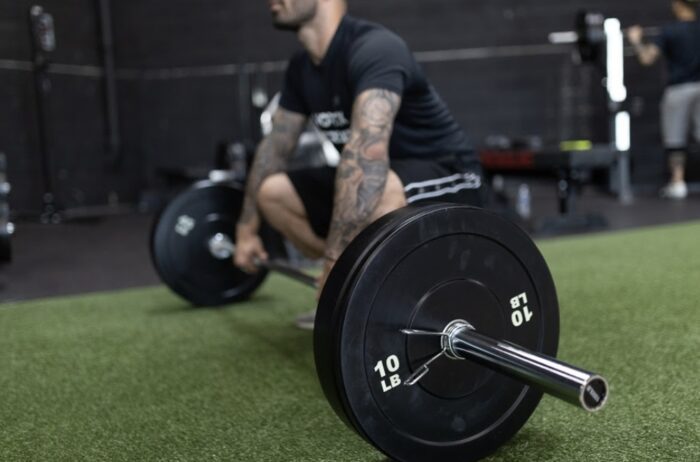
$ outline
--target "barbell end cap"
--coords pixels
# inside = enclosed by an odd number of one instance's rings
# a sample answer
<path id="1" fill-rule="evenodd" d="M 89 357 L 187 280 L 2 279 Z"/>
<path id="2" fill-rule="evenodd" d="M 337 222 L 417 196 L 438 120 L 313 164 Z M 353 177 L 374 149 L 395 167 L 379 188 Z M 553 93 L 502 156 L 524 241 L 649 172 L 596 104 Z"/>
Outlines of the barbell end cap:
<path id="1" fill-rule="evenodd" d="M 208 247 L 209 251 L 214 258 L 221 260 L 232 258 L 235 252 L 235 246 L 229 237 L 222 233 L 217 233 L 208 240 Z"/>
<path id="2" fill-rule="evenodd" d="M 597 375 L 592 375 L 588 380 L 581 388 L 581 393 L 579 398 L 581 406 L 583 409 L 591 413 L 600 411 L 606 406 L 609 396 L 609 388 L 607 380 L 601 376 Z"/>

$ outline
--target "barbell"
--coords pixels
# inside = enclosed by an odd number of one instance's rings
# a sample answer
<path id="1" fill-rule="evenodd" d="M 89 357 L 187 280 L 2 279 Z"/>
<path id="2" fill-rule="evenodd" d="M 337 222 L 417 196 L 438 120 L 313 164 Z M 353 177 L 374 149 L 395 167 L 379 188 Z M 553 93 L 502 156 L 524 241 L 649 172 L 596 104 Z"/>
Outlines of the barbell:
<path id="1" fill-rule="evenodd" d="M 516 225 L 491 212 L 457 204 L 432 204 L 399 209 L 368 226 L 345 250 L 330 273 L 319 300 L 313 337 L 316 369 L 325 396 L 340 419 L 383 453 L 397 461 L 480 460 L 504 444 L 527 422 L 545 392 L 592 412 L 603 408 L 608 399 L 608 382 L 601 376 L 555 359 L 559 335 L 559 313 L 555 286 L 544 258 L 528 235 Z M 249 296 L 268 270 L 279 271 L 313 287 L 316 279 L 279 260 L 260 263 L 261 271 L 253 276 L 235 269 L 231 260 L 236 244 L 230 236 L 239 215 L 244 194 L 242 185 L 202 182 L 176 197 L 156 220 L 150 239 L 154 264 L 168 286 L 193 302 L 235 300 Z"/>
<path id="2" fill-rule="evenodd" d="M 301 271 L 296 267 L 283 260 L 274 259 L 267 261 L 256 260 L 254 265 L 261 269 L 277 272 L 291 278 L 303 283 L 313 288 L 316 288 L 316 278 Z M 209 251 L 216 259 L 231 261 L 235 254 L 236 248 L 230 236 L 223 233 L 216 233 L 208 240 L 207 245 Z"/>
<path id="3" fill-rule="evenodd" d="M 549 33 L 549 42 L 553 44 L 576 44 L 577 48 L 578 54 L 583 62 L 590 62 L 595 61 L 603 54 L 608 35 L 606 28 L 606 21 L 608 18 L 604 14 L 599 12 L 582 10 L 576 16 L 573 30 L 555 32 Z M 643 30 L 645 36 L 658 36 L 661 32 L 661 28 L 657 27 L 645 27 Z M 624 29 L 621 31 L 626 33 L 629 29 Z"/>

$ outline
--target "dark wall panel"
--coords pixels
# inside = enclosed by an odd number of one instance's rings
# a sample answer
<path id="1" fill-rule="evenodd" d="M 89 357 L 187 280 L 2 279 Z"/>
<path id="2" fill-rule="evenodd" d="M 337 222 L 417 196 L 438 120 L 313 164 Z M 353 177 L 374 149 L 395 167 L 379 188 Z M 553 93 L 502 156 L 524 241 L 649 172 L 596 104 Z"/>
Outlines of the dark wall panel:
<path id="1" fill-rule="evenodd" d="M 477 145 L 482 144 L 485 138 L 494 135 L 508 135 L 514 137 L 536 136 L 551 142 L 560 139 L 562 132 L 562 97 L 560 89 L 561 73 L 560 69 L 568 64 L 568 58 L 564 56 L 520 57 L 515 58 L 430 64 L 425 66 L 428 75 L 457 118 L 471 135 Z M 568 137 L 588 137 L 591 133 L 570 133 Z M 490 91 L 480 91 L 487 86 Z"/>
<path id="2" fill-rule="evenodd" d="M 132 160 L 115 166 L 105 150 L 105 131 L 101 93 L 102 85 L 99 80 L 56 75 L 51 78 L 52 90 L 46 101 L 48 154 L 51 185 L 58 201 L 62 205 L 72 207 L 107 203 L 109 197 L 119 197 L 132 202 L 137 198 L 133 177 L 140 176 L 140 165 Z M 38 137 L 37 114 L 33 84 L 30 74 L 16 73 L 3 76 L 13 75 L 21 79 L 1 88 L 10 89 L 11 96 L 7 99 L 19 101 L 13 112 L 3 112 L 3 117 L 10 116 L 6 124 L 2 119 L 2 127 L 15 128 L 15 136 L 5 138 L 0 144 L 8 154 L 10 178 L 14 188 L 11 198 L 13 207 L 28 211 L 37 211 L 41 205 L 41 196 L 44 187 Z"/>
<path id="3" fill-rule="evenodd" d="M 217 143 L 226 139 L 230 139 L 237 130 L 239 125 L 236 79 L 231 77 L 222 78 L 188 79 L 165 81 L 148 81 L 138 84 L 142 99 L 138 109 L 143 127 L 148 129 L 141 132 L 141 147 L 151 167 L 175 168 L 185 165 L 213 165 Z"/>
<path id="4" fill-rule="evenodd" d="M 287 57 L 298 46 L 288 33 L 272 31 L 265 1 L 256 1 L 204 0 L 195 2 L 191 0 L 176 0 L 165 2 L 158 0 L 144 0 L 137 2 L 114 2 L 114 18 L 118 63 L 125 68 L 144 68 L 206 66 L 218 64 L 280 59 Z"/>
<path id="5" fill-rule="evenodd" d="M 106 203 L 110 193 L 117 188 L 110 174 L 115 169 L 106 153 L 101 81 L 94 79 L 86 79 L 73 76 L 53 76 L 53 90 L 49 99 L 47 131 L 51 148 L 51 171 L 57 198 L 66 206 L 72 207 Z"/>
<path id="6" fill-rule="evenodd" d="M 299 47 L 291 33 L 272 30 L 266 1 L 190 0 L 142 0 L 138 2 L 114 2 L 114 9 L 119 61 L 123 67 L 168 67 L 202 65 L 221 63 L 286 59 L 291 51 Z M 349 9 L 352 14 L 380 22 L 401 34 L 416 51 L 466 47 L 544 43 L 550 31 L 572 28 L 574 15 L 582 8 L 598 10 L 625 18 L 627 22 L 651 23 L 671 17 L 664 2 L 641 4 L 628 0 L 613 3 L 604 1 L 510 0 L 381 0 L 351 0 Z"/>
<path id="7" fill-rule="evenodd" d="M 69 205 L 103 203 L 110 197 L 135 202 L 140 191 L 154 184 L 157 171 L 169 167 L 211 167 L 219 142 L 250 137 L 257 113 L 246 114 L 249 97 L 246 87 L 260 85 L 273 92 L 280 88 L 281 71 L 254 74 L 252 81 L 243 81 L 232 64 L 284 61 L 300 47 L 293 34 L 272 29 L 266 1 L 196 0 L 165 0 L 111 1 L 122 148 L 118 165 L 113 165 L 105 148 L 106 139 L 103 82 L 93 66 L 101 66 L 98 0 L 46 0 L 41 4 L 55 16 L 58 48 L 52 59 L 57 63 L 78 66 L 72 75 L 54 73 L 49 126 L 52 143 L 52 176 L 62 200 Z M 536 136 L 551 142 L 567 138 L 606 139 L 604 94 L 595 71 L 572 67 L 564 47 L 561 54 L 430 63 L 425 65 L 427 74 L 477 145 L 491 135 Z M 671 19 L 667 2 L 520 0 L 350 0 L 350 13 L 383 23 L 403 36 L 414 51 L 483 47 L 545 44 L 549 31 L 570 29 L 575 13 L 582 8 L 597 9 L 624 19 L 622 23 L 655 25 Z M 12 201 L 16 208 L 33 208 L 40 204 L 40 173 L 34 93 L 29 64 L 31 50 L 27 14 L 30 0 L 0 0 L 0 108 L 0 149 L 8 153 L 15 190 Z M 658 108 L 663 80 L 663 68 L 643 69 L 628 58 L 628 82 L 633 120 L 635 182 L 661 182 L 663 166 L 658 125 Z M 200 70 L 198 77 L 187 77 L 187 70 Z"/>
<path id="8" fill-rule="evenodd" d="M 53 58 L 56 62 L 70 64 L 99 64 L 98 24 L 96 20 L 96 0 L 46 0 L 39 2 L 32 0 L 1 0 L 0 5 L 0 59 L 25 60 L 31 60 L 31 45 L 29 21 L 29 10 L 32 5 L 40 5 L 53 16 L 56 34 L 57 48 Z"/>
<path id="9" fill-rule="evenodd" d="M 33 82 L 29 74 L 22 72 L 0 72 L 0 129 L 0 151 L 6 152 L 8 163 L 8 177 L 13 186 L 11 197 L 11 204 L 39 204 L 41 199 L 41 183 L 42 179 L 40 165 L 34 107 Z"/>
<path id="10" fill-rule="evenodd" d="M 50 90 L 45 101 L 47 118 L 46 135 L 49 146 L 49 170 L 53 191 L 59 204 L 68 207 L 76 207 L 104 204 L 111 200 L 136 201 L 140 187 L 141 168 L 136 159 L 127 154 L 117 166 L 109 158 L 106 147 L 106 127 L 103 80 L 95 72 L 95 66 L 101 66 L 101 43 L 97 0 L 47 0 L 40 3 L 54 18 L 57 49 L 50 57 L 50 62 L 59 66 L 50 68 Z M 40 210 L 44 188 L 39 139 L 39 120 L 33 76 L 30 71 L 32 55 L 28 10 L 36 1 L 0 1 L 0 103 L 0 107 L 7 108 L 0 116 L 0 149 L 8 153 L 10 179 L 14 185 L 10 203 L 13 209 L 32 213 Z"/>
<path id="11" fill-rule="evenodd" d="M 127 107 L 123 105 L 121 109 L 124 118 L 129 120 L 123 131 L 134 130 L 138 133 L 140 156 L 149 175 L 153 175 L 157 170 L 183 168 L 213 168 L 218 147 L 225 142 L 256 139 L 259 135 L 259 112 L 250 107 L 250 88 L 256 86 L 266 89 L 271 96 L 280 86 L 281 74 L 228 76 L 163 80 L 147 80 L 129 83 L 130 95 L 136 99 Z"/>

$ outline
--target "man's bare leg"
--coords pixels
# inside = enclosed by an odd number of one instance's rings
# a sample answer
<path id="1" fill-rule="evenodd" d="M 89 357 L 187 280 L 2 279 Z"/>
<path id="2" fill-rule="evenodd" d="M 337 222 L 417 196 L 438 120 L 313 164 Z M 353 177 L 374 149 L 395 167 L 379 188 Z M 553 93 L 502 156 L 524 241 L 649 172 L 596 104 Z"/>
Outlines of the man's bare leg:
<path id="1" fill-rule="evenodd" d="M 269 224 L 291 242 L 307 257 L 315 259 L 323 256 L 325 248 L 325 240 L 315 234 L 309 222 L 305 208 L 289 177 L 285 174 L 275 174 L 265 179 L 262 184 L 258 196 L 258 207 Z M 371 218 L 373 222 L 382 216 L 406 205 L 406 199 L 401 181 L 394 172 L 390 171 L 387 180 L 384 193 L 378 206 Z"/>
<path id="2" fill-rule="evenodd" d="M 325 249 L 325 241 L 315 234 L 309 222 L 305 209 L 301 200 L 289 178 L 286 174 L 275 174 L 265 179 L 261 185 L 257 200 L 259 209 L 269 224 L 293 244 L 303 254 L 309 258 L 316 259 L 322 257 Z"/>
<path id="3" fill-rule="evenodd" d="M 391 212 L 407 205 L 407 201 L 404 190 L 404 185 L 396 173 L 390 170 L 387 179 L 383 195 L 376 209 L 371 217 L 371 222 L 373 222 L 385 215 Z"/>
<path id="4" fill-rule="evenodd" d="M 671 176 L 670 181 L 661 191 L 661 196 L 668 199 L 684 199 L 688 193 L 687 186 L 685 182 L 685 163 L 686 155 L 684 150 L 676 149 L 674 150 L 669 150 L 668 157 L 669 168 Z"/>
<path id="5" fill-rule="evenodd" d="M 685 150 L 672 150 L 669 155 L 669 167 L 671 174 L 671 183 L 683 183 L 685 179 L 685 175 L 686 155 Z"/>
<path id="6" fill-rule="evenodd" d="M 286 174 L 277 174 L 269 177 L 262 183 L 258 197 L 258 208 L 269 224 L 278 231 L 297 247 L 303 254 L 310 258 L 319 258 L 323 256 L 325 251 L 325 240 L 315 234 L 308 220 L 307 213 L 299 196 L 289 178 Z M 402 183 L 396 174 L 390 170 L 382 198 L 371 219 L 373 221 L 390 212 L 407 205 Z M 297 317 L 295 323 L 300 329 L 313 330 L 315 322 L 315 310 Z"/>

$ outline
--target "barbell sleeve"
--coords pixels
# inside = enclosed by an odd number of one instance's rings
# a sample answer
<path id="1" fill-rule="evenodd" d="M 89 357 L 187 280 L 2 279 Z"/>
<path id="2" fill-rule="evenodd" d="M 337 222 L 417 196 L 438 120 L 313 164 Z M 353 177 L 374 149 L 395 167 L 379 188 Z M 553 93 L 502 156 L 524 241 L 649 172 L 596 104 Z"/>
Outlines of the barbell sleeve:
<path id="1" fill-rule="evenodd" d="M 563 31 L 553 32 L 549 34 L 548 39 L 549 43 L 554 44 L 573 44 L 578 42 L 580 38 L 578 32 L 571 30 L 567 31 Z M 649 37 L 655 37 L 661 34 L 661 27 L 643 27 L 644 36 Z M 626 34 L 630 28 L 626 28 L 622 30 Z"/>
<path id="2" fill-rule="evenodd" d="M 315 277 L 300 270 L 296 267 L 289 263 L 278 259 L 274 259 L 266 261 L 256 260 L 255 265 L 262 268 L 282 274 L 313 288 L 317 288 L 317 283 Z M 211 255 L 220 260 L 231 259 L 235 253 L 236 247 L 230 237 L 222 233 L 217 233 L 209 239 L 207 244 Z"/>
<path id="3" fill-rule="evenodd" d="M 509 342 L 494 339 L 479 333 L 468 322 L 459 320 L 451 322 L 444 332 L 443 343 L 449 357 L 463 359 L 470 359 L 491 369 L 505 374 L 513 378 L 591 412 L 603 409 L 608 398 L 608 385 L 606 380 L 599 375 L 579 368 L 541 354 L 532 352 Z"/>

